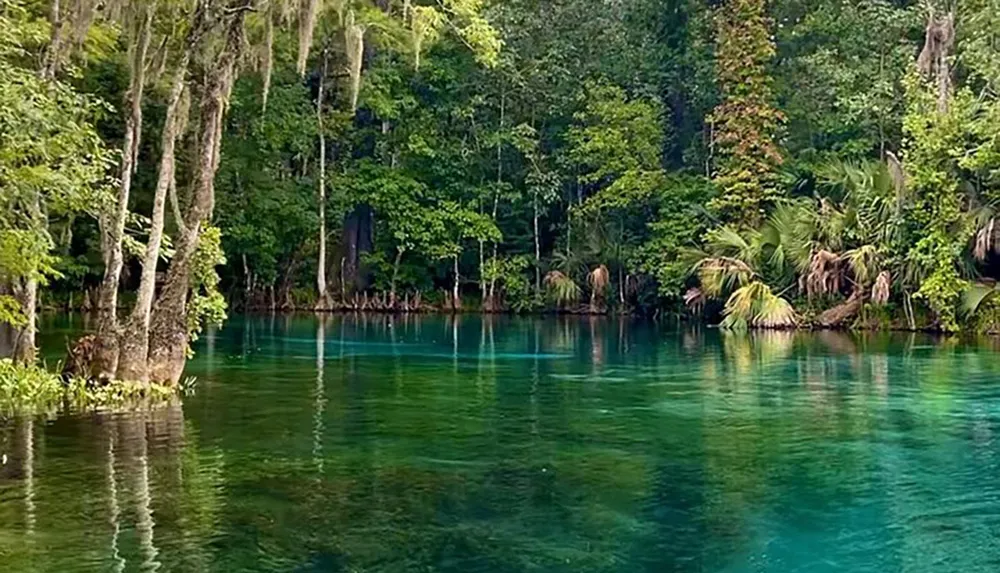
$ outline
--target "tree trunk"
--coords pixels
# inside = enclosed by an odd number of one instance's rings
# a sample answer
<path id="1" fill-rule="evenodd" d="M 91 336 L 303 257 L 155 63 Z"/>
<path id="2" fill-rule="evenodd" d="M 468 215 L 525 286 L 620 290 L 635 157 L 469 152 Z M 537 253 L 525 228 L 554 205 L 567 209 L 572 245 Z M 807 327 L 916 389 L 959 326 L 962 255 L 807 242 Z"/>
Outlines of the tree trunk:
<path id="1" fill-rule="evenodd" d="M 461 309 L 460 288 L 459 261 L 459 257 L 455 255 L 453 264 L 454 278 L 452 297 L 452 309 L 457 312 Z"/>
<path id="2" fill-rule="evenodd" d="M 150 327 L 149 364 L 149 380 L 164 384 L 176 384 L 182 374 L 188 343 L 187 312 L 186 303 L 189 287 L 192 259 L 199 240 L 202 223 L 210 217 L 214 204 L 214 179 L 218 167 L 223 120 L 235 75 L 235 63 L 244 39 L 243 22 L 247 11 L 237 8 L 231 17 L 224 44 L 208 78 L 200 103 L 199 147 L 193 182 L 193 197 L 185 224 L 188 232 L 182 233 L 162 291 L 154 306 Z"/>
<path id="3" fill-rule="evenodd" d="M 146 383 L 148 379 L 147 365 L 150 317 L 155 292 L 156 272 L 163 235 L 166 197 L 175 176 L 175 148 L 180 126 L 183 122 L 178 116 L 186 78 L 189 55 L 185 53 L 174 77 L 167 108 L 161 139 L 162 150 L 157 184 L 155 189 L 150 232 L 142 264 L 142 273 L 136 303 L 130 315 L 120 342 L 120 351 L 117 375 L 118 379 Z"/>
<path id="4" fill-rule="evenodd" d="M 37 352 L 36 347 L 37 315 L 36 311 L 38 282 L 35 278 L 17 280 L 14 289 L 14 297 L 20 304 L 22 314 L 27 318 L 27 323 L 23 326 L 16 329 L 13 344 L 12 355 L 13 361 L 22 364 L 30 364 L 35 362 Z"/>
<path id="5" fill-rule="evenodd" d="M 13 342 L 11 352 L 12 358 L 16 363 L 29 364 L 35 361 L 37 353 L 36 347 L 38 278 L 30 274 L 10 281 L 10 293 L 20 306 L 20 311 L 27 321 L 24 325 L 13 329 Z M 47 219 L 41 208 L 40 193 L 36 191 L 34 197 L 29 203 L 31 224 L 35 229 L 44 229 L 47 225 Z M 5 289 L 0 289 L 2 295 Z"/>
<path id="6" fill-rule="evenodd" d="M 317 275 L 318 298 L 316 306 L 317 310 L 329 310 L 330 304 L 326 278 L 326 250 L 327 244 L 326 225 L 326 142 L 323 127 L 323 119 L 322 110 L 324 94 L 324 84 L 327 71 L 328 52 L 324 50 L 322 71 L 320 75 L 316 107 L 317 123 L 319 135 L 319 249 Z"/>
<path id="7" fill-rule="evenodd" d="M 347 295 L 364 289 L 365 283 L 361 266 L 361 259 L 364 252 L 370 251 L 372 244 L 372 211 L 369 205 L 362 204 L 356 206 L 344 219 L 342 234 L 342 242 L 344 249 L 344 257 L 341 276 L 342 285 L 345 301 Z"/>
<path id="8" fill-rule="evenodd" d="M 390 288 L 389 308 L 394 310 L 396 307 L 396 302 L 397 298 L 396 287 L 401 260 L 406 249 L 398 249 L 393 268 L 393 273 Z"/>
<path id="9" fill-rule="evenodd" d="M 566 223 L 567 227 L 566 242 L 566 255 L 569 256 L 572 252 L 572 206 L 573 208 L 572 196 L 570 196 L 566 211 Z"/>
<path id="10" fill-rule="evenodd" d="M 268 1 L 267 8 L 264 13 L 265 23 L 265 49 L 262 64 L 263 87 L 262 88 L 262 114 L 266 113 L 273 71 L 274 35 L 275 3 Z"/>
<path id="11" fill-rule="evenodd" d="M 0 358 L 12 358 L 13 356 L 15 343 L 18 332 L 11 324 L 0 322 Z M 8 294 L 9 292 L 4 284 L 0 281 L 0 294 Z"/>
<path id="12" fill-rule="evenodd" d="M 244 252 L 241 257 L 244 271 L 244 292 L 243 296 L 244 300 L 244 310 L 249 310 L 251 306 L 255 294 L 252 288 L 252 275 L 250 271 L 246 255 Z"/>
<path id="13" fill-rule="evenodd" d="M 346 290 L 345 275 L 346 271 L 345 267 L 346 261 L 346 257 L 342 256 L 340 263 L 340 273 L 339 277 L 341 294 L 341 304 L 346 303 L 347 298 L 346 294 Z"/>
<path id="14" fill-rule="evenodd" d="M 173 259 L 168 270 L 164 287 L 154 306 L 149 327 L 148 377 L 150 381 L 162 384 L 172 384 L 178 382 L 185 361 L 188 342 L 188 334 L 186 301 L 188 296 L 191 265 L 202 225 L 199 221 L 192 221 L 189 231 L 181 236 Z"/>
<path id="15" fill-rule="evenodd" d="M 534 238 L 535 260 L 535 291 L 536 297 L 541 291 L 540 255 L 539 213 L 538 206 L 537 193 L 533 201 L 533 228 Z"/>
<path id="16" fill-rule="evenodd" d="M 497 166 L 496 177 L 496 186 L 491 214 L 492 220 L 496 222 L 500 197 L 502 189 L 503 179 L 502 146 L 503 137 L 497 138 L 496 157 Z M 497 277 L 494 273 L 489 282 L 489 290 L 487 298 L 484 302 L 484 309 L 490 312 L 496 310 L 495 294 Z M 502 136 L 506 115 L 506 105 L 505 90 L 501 87 L 501 94 L 499 116 L 499 131 Z M 496 265 L 498 254 L 498 242 L 492 241 L 492 256 L 493 264 Z"/>
<path id="17" fill-rule="evenodd" d="M 489 305 L 487 310 L 490 312 L 493 312 L 497 310 L 499 306 L 497 303 L 496 294 L 496 284 L 497 280 L 496 276 L 492 276 L 490 281 L 489 294 Z M 494 262 L 496 259 L 494 256 Z"/>
<path id="18" fill-rule="evenodd" d="M 280 308 L 285 311 L 295 310 L 295 306 L 291 296 L 291 292 L 295 279 L 295 274 L 299 261 L 300 252 L 297 248 L 293 253 L 283 273 L 279 290 L 278 297 L 280 301 Z"/>
<path id="19" fill-rule="evenodd" d="M 488 295 L 485 271 L 485 244 L 483 240 L 479 240 L 479 286 L 482 305 L 484 310 L 487 308 L 488 299 Z"/>
<path id="20" fill-rule="evenodd" d="M 620 307 L 619 311 L 623 311 L 625 304 L 625 279 L 623 266 L 619 265 L 618 273 L 619 277 L 618 284 L 619 282 L 619 299 Z"/>
<path id="21" fill-rule="evenodd" d="M 61 65 L 64 37 L 62 21 L 62 13 L 60 0 L 52 0 L 50 7 L 49 20 L 51 31 L 51 36 L 50 43 L 45 53 L 43 66 L 41 72 L 42 77 L 46 79 L 54 79 L 58 72 Z"/>
<path id="22" fill-rule="evenodd" d="M 916 324 L 912 306 L 912 298 L 909 292 L 904 290 L 903 297 L 903 307 L 907 322 L 908 327 L 910 331 L 916 331 Z"/>
<path id="23" fill-rule="evenodd" d="M 113 217 L 109 220 L 102 216 L 102 248 L 105 266 L 104 276 L 101 284 L 98 306 L 98 332 L 97 345 L 92 372 L 99 378 L 112 378 L 116 374 L 119 357 L 119 326 L 117 318 L 118 293 L 123 263 L 123 238 L 132 180 L 141 134 L 143 93 L 145 82 L 145 64 L 150 40 L 153 11 L 147 8 L 143 16 L 137 46 L 131 51 L 130 64 L 131 85 L 124 99 L 130 111 L 126 119 L 117 202 Z"/>

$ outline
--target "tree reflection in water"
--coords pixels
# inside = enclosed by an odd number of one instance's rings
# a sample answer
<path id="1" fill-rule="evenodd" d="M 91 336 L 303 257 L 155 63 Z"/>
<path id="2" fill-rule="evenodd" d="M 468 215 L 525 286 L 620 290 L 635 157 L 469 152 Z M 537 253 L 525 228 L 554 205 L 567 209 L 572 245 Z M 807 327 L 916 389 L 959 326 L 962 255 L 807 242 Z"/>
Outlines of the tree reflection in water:
<path id="1" fill-rule="evenodd" d="M 988 540 L 997 533 L 982 512 L 999 510 L 1000 488 L 981 478 L 1000 467 L 992 445 L 1000 427 L 999 366 L 991 344 L 954 344 L 912 335 L 768 332 L 739 335 L 598 317 L 516 320 L 505 317 L 345 316 L 237 318 L 189 367 L 200 383 L 187 402 L 129 412 L 0 421 L 0 447 L 8 462 L 0 470 L 0 556 L 12 571 L 374 571 L 511 572 L 742 571 L 751 564 L 766 573 L 805 569 L 821 554 L 847 567 L 931 572 L 924 564 L 954 562 L 968 571 L 1000 553 Z"/>

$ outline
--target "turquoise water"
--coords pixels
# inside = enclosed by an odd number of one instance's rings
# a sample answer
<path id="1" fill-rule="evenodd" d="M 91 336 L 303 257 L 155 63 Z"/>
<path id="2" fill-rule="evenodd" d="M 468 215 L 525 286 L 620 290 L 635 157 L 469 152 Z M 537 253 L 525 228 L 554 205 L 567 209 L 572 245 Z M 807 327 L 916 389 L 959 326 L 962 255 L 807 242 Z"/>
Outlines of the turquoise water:
<path id="1" fill-rule="evenodd" d="M 204 337 L 186 373 L 198 378 L 196 393 L 180 403 L 129 414 L 101 413 L 0 421 L 0 571 L 578 572 L 996 572 L 1000 567 L 1000 357 L 992 342 L 944 342 L 912 335 L 852 336 L 835 333 L 766 333 L 744 337 L 622 320 L 413 317 L 235 317 L 222 330 Z M 80 320 L 49 319 L 44 340 L 49 356 L 57 357 Z"/>

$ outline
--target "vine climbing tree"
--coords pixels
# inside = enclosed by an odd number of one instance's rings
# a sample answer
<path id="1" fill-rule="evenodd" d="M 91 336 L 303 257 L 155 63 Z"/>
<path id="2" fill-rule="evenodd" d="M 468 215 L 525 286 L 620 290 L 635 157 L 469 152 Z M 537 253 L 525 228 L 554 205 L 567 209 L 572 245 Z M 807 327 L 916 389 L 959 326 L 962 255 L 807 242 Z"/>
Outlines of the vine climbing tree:
<path id="1" fill-rule="evenodd" d="M 775 46 L 771 34 L 771 22 L 767 15 L 765 0 L 726 0 L 715 14 L 716 46 L 716 76 L 722 100 L 710 115 L 711 137 L 714 153 L 713 177 L 719 189 L 719 194 L 710 204 L 724 220 L 745 226 L 753 226 L 761 223 L 767 208 L 783 193 L 778 169 L 783 160 L 779 145 L 779 136 L 784 116 L 775 106 L 769 65 L 775 54 Z"/>

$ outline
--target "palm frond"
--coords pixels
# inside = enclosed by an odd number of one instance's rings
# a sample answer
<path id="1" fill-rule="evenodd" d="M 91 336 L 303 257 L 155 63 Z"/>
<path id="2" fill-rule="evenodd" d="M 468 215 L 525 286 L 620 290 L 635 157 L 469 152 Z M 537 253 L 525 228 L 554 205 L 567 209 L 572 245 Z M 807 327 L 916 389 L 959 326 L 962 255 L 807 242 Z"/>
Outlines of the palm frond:
<path id="1" fill-rule="evenodd" d="M 764 248 L 769 251 L 768 264 L 781 275 L 789 270 L 800 273 L 808 267 L 814 244 L 813 238 L 816 230 L 815 210 L 809 205 L 802 202 L 785 202 L 777 205 L 761 231 Z"/>
<path id="2" fill-rule="evenodd" d="M 683 298 L 686 307 L 694 314 L 700 314 L 707 300 L 704 292 L 699 287 L 694 287 L 687 290 Z"/>
<path id="3" fill-rule="evenodd" d="M 752 268 L 741 260 L 729 257 L 711 257 L 700 260 L 696 267 L 696 271 L 703 291 L 709 298 L 718 298 L 724 293 L 747 284 L 755 275 Z"/>
<path id="4" fill-rule="evenodd" d="M 839 195 L 841 199 L 845 199 L 852 193 L 858 190 L 872 187 L 877 169 L 873 162 L 862 162 L 846 161 L 839 159 L 834 159 L 818 167 L 816 171 L 817 181 L 822 190 Z"/>
<path id="5" fill-rule="evenodd" d="M 587 280 L 593 292 L 598 296 L 604 293 L 610 282 L 610 274 L 607 266 L 602 264 L 601 264 L 588 273 Z"/>
<path id="6" fill-rule="evenodd" d="M 755 326 L 767 328 L 790 328 L 796 326 L 798 319 L 794 309 L 788 301 L 774 294 L 768 289 L 767 293 L 762 297 L 757 315 L 754 324 Z"/>
<path id="7" fill-rule="evenodd" d="M 821 200 L 822 221 L 824 225 L 824 235 L 831 240 L 838 240 L 844 236 L 844 231 L 849 229 L 864 242 L 872 242 L 887 245 L 900 237 L 903 211 L 910 199 L 901 168 L 891 154 L 884 163 L 876 161 L 857 163 L 833 161 L 817 169 L 818 188 L 826 194 Z M 840 202 L 835 210 L 823 205 L 823 201 L 832 198 Z M 826 247 L 838 250 L 842 247 L 831 241 Z"/>
<path id="8" fill-rule="evenodd" d="M 720 326 L 727 329 L 745 329 L 749 326 L 771 328 L 788 328 L 793 327 L 798 323 L 798 318 L 791 304 L 786 300 L 774 294 L 770 287 L 759 281 L 754 281 L 735 290 L 726 302 L 723 313 L 724 318 Z"/>
<path id="9" fill-rule="evenodd" d="M 763 238 L 758 230 L 745 231 L 745 236 L 733 227 L 727 226 L 722 226 L 707 233 L 705 244 L 706 250 L 714 256 L 724 256 L 739 259 L 750 266 L 756 266 L 760 261 L 763 244 Z"/>
<path id="10" fill-rule="evenodd" d="M 561 305 L 576 302 L 579 298 L 581 292 L 580 288 L 572 278 L 557 270 L 554 270 L 547 273 L 543 280 L 544 284 L 550 292 L 557 303 Z"/>
<path id="11" fill-rule="evenodd" d="M 842 271 L 841 264 L 841 257 L 835 253 L 821 249 L 813 254 L 804 280 L 806 295 L 810 297 L 836 293 L 840 291 Z"/>
<path id="12" fill-rule="evenodd" d="M 963 315 L 968 316 L 974 315 L 979 309 L 983 302 L 990 298 L 1000 291 L 1000 287 L 996 284 L 976 283 L 971 283 L 963 293 L 960 307 L 960 311 Z"/>
<path id="13" fill-rule="evenodd" d="M 578 249 L 572 252 L 560 251 L 553 251 L 551 267 L 559 271 L 567 277 L 582 276 L 589 272 L 586 263 L 586 259 Z"/>
<path id="14" fill-rule="evenodd" d="M 866 285 L 872 283 L 878 270 L 880 256 L 875 245 L 866 244 L 846 252 L 844 256 L 853 275 L 857 283 L 861 285 Z"/>
<path id="15" fill-rule="evenodd" d="M 874 304 L 883 305 L 889 300 L 891 289 L 891 274 L 887 271 L 882 270 L 878 275 L 872 288 L 871 299 Z"/>
<path id="16" fill-rule="evenodd" d="M 983 262 L 991 252 L 996 252 L 995 229 L 995 218 L 991 209 L 982 208 L 971 214 L 974 226 L 977 230 L 974 237 L 972 253 L 974 258 L 977 262 Z M 988 218 L 982 216 L 989 214 Z"/>

